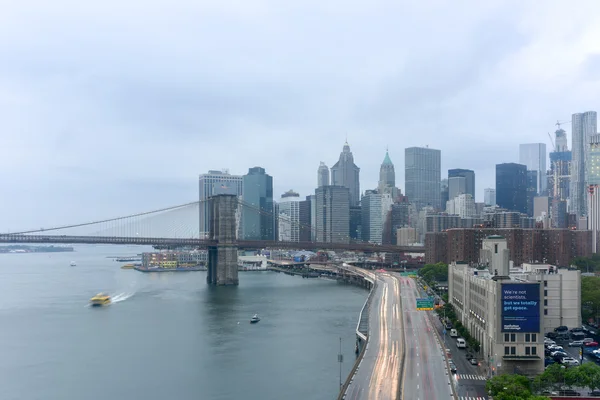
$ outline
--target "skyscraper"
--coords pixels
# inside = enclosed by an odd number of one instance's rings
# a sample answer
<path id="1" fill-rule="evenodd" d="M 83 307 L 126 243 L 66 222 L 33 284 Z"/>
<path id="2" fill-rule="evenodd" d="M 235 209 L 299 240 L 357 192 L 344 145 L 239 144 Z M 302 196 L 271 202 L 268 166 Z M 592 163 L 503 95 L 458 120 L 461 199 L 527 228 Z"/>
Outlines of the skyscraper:
<path id="1" fill-rule="evenodd" d="M 583 113 L 577 113 L 572 115 L 572 151 L 571 174 L 570 207 L 572 212 L 579 216 L 587 215 L 586 188 L 586 160 L 588 153 L 590 136 L 597 134 L 597 114 L 594 110 Z"/>
<path id="2" fill-rule="evenodd" d="M 208 237 L 210 226 L 210 206 L 207 200 L 210 197 L 217 194 L 234 194 L 241 197 L 243 190 L 242 176 L 229 174 L 227 170 L 221 171 L 215 170 L 211 170 L 207 173 L 199 175 L 199 199 L 200 203 L 199 222 L 200 238 L 204 238 Z"/>
<path id="3" fill-rule="evenodd" d="M 316 241 L 330 243 L 349 243 L 350 239 L 349 234 L 350 220 L 349 201 L 350 201 L 349 188 L 342 186 L 324 186 L 316 189 L 315 194 L 315 201 L 316 205 L 315 209 L 316 219 Z"/>
<path id="4" fill-rule="evenodd" d="M 317 187 L 328 186 L 330 183 L 330 174 L 329 169 L 325 163 L 320 161 L 320 165 L 318 169 L 318 183 Z"/>
<path id="5" fill-rule="evenodd" d="M 275 209 L 273 199 L 273 180 L 271 176 L 266 173 L 264 168 L 259 167 L 249 168 L 249 172 L 243 176 L 243 199 L 244 205 L 242 208 L 242 237 L 246 240 L 275 240 L 275 233 L 276 229 L 275 224 Z"/>
<path id="6" fill-rule="evenodd" d="M 380 193 L 388 192 L 395 197 L 395 193 L 393 193 L 395 190 L 395 171 L 394 166 L 389 156 L 388 150 L 386 153 L 384 159 L 380 167 L 379 181 L 378 188 Z"/>
<path id="7" fill-rule="evenodd" d="M 311 198 L 314 198 L 314 195 L 311 196 L 306 196 L 306 199 L 299 202 L 299 221 L 300 225 L 299 236 L 300 234 L 299 241 L 304 242 L 309 242 L 313 240 L 311 236 L 312 227 L 311 212 Z"/>
<path id="8" fill-rule="evenodd" d="M 546 170 L 546 145 L 543 143 L 532 143 L 528 144 L 519 144 L 519 163 L 526 166 L 527 170 L 537 172 L 536 177 L 537 177 L 536 190 L 537 194 L 542 195 L 545 193 L 547 187 Z"/>
<path id="9" fill-rule="evenodd" d="M 461 176 L 453 176 L 448 178 L 448 200 L 452 200 L 456 197 L 461 194 L 467 194 L 466 187 L 466 181 L 465 177 Z"/>
<path id="10" fill-rule="evenodd" d="M 450 182 L 450 178 L 459 177 L 463 177 L 465 180 L 465 188 L 463 193 L 470 194 L 473 200 L 475 200 L 475 173 L 473 170 L 465 169 L 449 169 L 447 174 Z"/>
<path id="11" fill-rule="evenodd" d="M 553 228 L 567 228 L 567 201 L 570 197 L 571 173 L 571 169 L 572 153 L 568 149 L 566 132 L 561 128 L 559 123 L 558 128 L 555 132 L 555 151 L 550 152 L 550 174 L 548 177 L 548 189 L 551 200 L 551 220 Z"/>
<path id="12" fill-rule="evenodd" d="M 350 206 L 355 206 L 359 205 L 360 199 L 360 185 L 359 180 L 360 168 L 355 165 L 354 162 L 353 155 L 347 142 L 344 145 L 338 161 L 331 168 L 331 184 L 334 186 L 342 186 L 349 189 L 350 201 Z"/>
<path id="13" fill-rule="evenodd" d="M 492 188 L 488 188 L 484 189 L 484 204 L 487 206 L 492 206 L 496 205 L 496 189 Z"/>
<path id="14" fill-rule="evenodd" d="M 496 201 L 497 205 L 510 211 L 516 211 L 523 213 L 527 213 L 527 167 L 524 165 L 513 163 L 496 164 Z"/>
<path id="15" fill-rule="evenodd" d="M 600 134 L 590 135 L 589 141 L 589 145 L 587 161 L 587 171 L 588 185 L 587 189 L 588 221 L 588 229 L 592 231 L 592 252 L 596 254 L 598 243 L 598 232 L 600 229 Z"/>
<path id="16" fill-rule="evenodd" d="M 441 151 L 436 149 L 416 147 L 405 148 L 405 191 L 409 201 L 415 205 L 417 211 L 420 211 L 423 207 L 430 206 L 436 209 L 442 209 L 441 200 Z"/>
<path id="17" fill-rule="evenodd" d="M 280 196 L 281 198 L 278 204 L 279 205 L 278 212 L 278 233 L 280 241 L 287 241 L 298 242 L 300 239 L 300 195 L 292 190 L 290 190 Z"/>

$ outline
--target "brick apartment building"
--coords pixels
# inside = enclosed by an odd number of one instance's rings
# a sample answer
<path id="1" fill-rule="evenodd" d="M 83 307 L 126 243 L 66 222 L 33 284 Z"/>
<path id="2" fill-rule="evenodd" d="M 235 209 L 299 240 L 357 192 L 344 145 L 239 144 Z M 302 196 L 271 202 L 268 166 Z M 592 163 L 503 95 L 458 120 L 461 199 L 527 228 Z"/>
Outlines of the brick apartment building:
<path id="1" fill-rule="evenodd" d="M 479 252 L 482 244 L 482 240 L 492 235 L 498 235 L 506 237 L 510 256 L 516 267 L 529 262 L 545 262 L 559 266 L 568 266 L 573 258 L 579 256 L 592 256 L 592 238 L 591 231 L 583 230 L 557 229 L 487 228 L 468 228 L 466 229 L 449 229 L 443 232 L 433 233 L 427 233 L 425 240 L 425 263 L 432 263 L 441 262 L 448 263 L 461 261 L 469 263 L 475 263 L 479 261 Z"/>

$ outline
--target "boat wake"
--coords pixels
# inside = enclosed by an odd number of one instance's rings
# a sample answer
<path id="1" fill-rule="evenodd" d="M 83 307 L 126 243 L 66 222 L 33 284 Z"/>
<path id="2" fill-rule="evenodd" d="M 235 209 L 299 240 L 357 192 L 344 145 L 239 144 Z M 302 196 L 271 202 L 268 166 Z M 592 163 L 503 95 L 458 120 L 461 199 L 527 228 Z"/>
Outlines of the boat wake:
<path id="1" fill-rule="evenodd" d="M 124 301 L 132 297 L 135 293 L 119 293 L 121 294 L 117 294 L 112 297 L 112 303 L 116 303 Z"/>

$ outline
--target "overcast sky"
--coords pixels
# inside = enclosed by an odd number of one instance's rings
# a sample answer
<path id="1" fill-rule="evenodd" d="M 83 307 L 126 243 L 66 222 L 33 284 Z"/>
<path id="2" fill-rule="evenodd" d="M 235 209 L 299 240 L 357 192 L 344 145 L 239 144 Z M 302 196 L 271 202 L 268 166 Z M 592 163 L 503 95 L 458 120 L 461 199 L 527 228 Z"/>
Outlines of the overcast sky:
<path id="1" fill-rule="evenodd" d="M 315 190 L 319 160 L 331 166 L 338 158 L 346 136 L 361 172 L 361 190 L 375 187 L 386 146 L 395 165 L 398 186 L 404 191 L 404 148 L 425 145 L 442 150 L 442 177 L 450 167 L 475 169 L 477 200 L 483 200 L 483 188 L 494 187 L 495 163 L 518 161 L 518 143 L 544 142 L 551 148 L 547 133 L 554 133 L 556 120 L 569 121 L 571 113 L 600 109 L 600 1 L 585 1 L 353 1 L 207 0 L 83 1 L 2 0 L 0 16 L 0 160 L 1 166 L 0 231 L 16 230 L 127 214 L 196 200 L 198 173 L 227 167 L 232 173 L 245 174 L 250 166 L 263 166 L 274 178 L 276 197 L 291 188 L 306 196 Z"/>

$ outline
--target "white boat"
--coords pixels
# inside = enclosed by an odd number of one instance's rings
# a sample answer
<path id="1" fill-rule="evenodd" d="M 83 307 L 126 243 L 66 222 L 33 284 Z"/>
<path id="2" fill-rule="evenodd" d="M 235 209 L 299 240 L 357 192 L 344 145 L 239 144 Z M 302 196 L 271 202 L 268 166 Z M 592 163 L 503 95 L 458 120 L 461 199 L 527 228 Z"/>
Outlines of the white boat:
<path id="1" fill-rule="evenodd" d="M 74 267 L 75 265 L 76 267 L 76 262 L 75 261 L 71 261 L 70 266 Z"/>
<path id="2" fill-rule="evenodd" d="M 252 318 L 251 317 L 250 323 L 256 323 L 260 321 L 260 319 L 256 313 Z"/>

